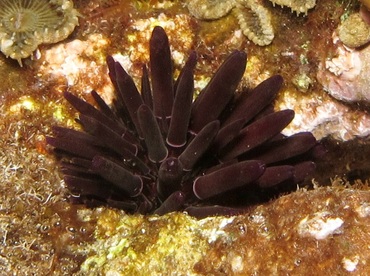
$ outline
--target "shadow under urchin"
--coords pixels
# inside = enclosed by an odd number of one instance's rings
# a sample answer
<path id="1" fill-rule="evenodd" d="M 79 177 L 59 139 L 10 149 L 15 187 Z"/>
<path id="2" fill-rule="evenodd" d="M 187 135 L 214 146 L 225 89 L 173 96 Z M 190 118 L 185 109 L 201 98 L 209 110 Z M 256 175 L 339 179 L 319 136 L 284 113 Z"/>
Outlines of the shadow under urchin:
<path id="1" fill-rule="evenodd" d="M 174 211 L 186 211 L 191 215 L 199 218 L 214 215 L 231 215 L 243 212 L 253 204 L 269 200 L 279 194 L 293 190 L 316 168 L 313 160 L 320 151 L 320 145 L 310 132 L 302 132 L 288 137 L 280 133 L 294 118 L 294 110 L 274 111 L 272 103 L 283 82 L 282 76 L 277 75 L 270 77 L 250 91 L 238 94 L 234 93 L 245 71 L 247 58 L 245 52 L 235 51 L 229 55 L 194 102 L 193 99 L 194 84 L 193 73 L 196 63 L 196 53 L 192 52 L 177 79 L 173 79 L 171 54 L 167 35 L 161 27 L 154 27 L 150 41 L 150 72 L 144 65 L 141 82 L 141 94 L 137 89 L 133 80 L 113 57 L 107 57 L 110 77 L 116 91 L 116 98 L 111 106 L 107 105 L 95 91 L 91 92 L 97 108 L 68 92 L 64 92 L 64 97 L 80 113 L 77 121 L 84 131 L 53 126 L 53 137 L 47 137 L 47 143 L 54 147 L 60 162 L 66 185 L 71 192 L 73 201 L 91 206 L 107 205 L 122 209 L 129 213 L 152 214 L 163 214 Z"/>

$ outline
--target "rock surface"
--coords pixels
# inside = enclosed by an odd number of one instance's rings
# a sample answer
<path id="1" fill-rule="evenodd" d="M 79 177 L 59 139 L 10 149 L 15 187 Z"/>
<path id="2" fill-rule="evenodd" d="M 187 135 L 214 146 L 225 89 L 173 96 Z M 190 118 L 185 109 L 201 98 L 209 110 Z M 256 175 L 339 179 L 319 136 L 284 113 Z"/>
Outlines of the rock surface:
<path id="1" fill-rule="evenodd" d="M 294 275 L 322 275 L 325 271 L 335 275 L 342 275 L 352 271 L 361 276 L 369 273 L 370 251 L 368 247 L 370 236 L 367 226 L 370 222 L 370 192 L 366 190 L 344 189 L 339 186 L 327 188 L 318 188 L 309 192 L 302 190 L 280 198 L 273 202 L 256 208 L 248 214 L 229 218 L 219 217 L 196 220 L 184 214 L 176 213 L 160 217 L 152 216 L 147 217 L 130 216 L 111 210 L 95 210 L 99 213 L 98 226 L 95 232 L 96 241 L 86 248 L 89 257 L 82 265 L 80 275 L 102 275 L 149 275 L 177 274 L 184 275 L 244 275 L 248 274 L 265 275 L 289 274 Z M 322 202 L 319 204 L 312 204 L 312 202 Z"/>

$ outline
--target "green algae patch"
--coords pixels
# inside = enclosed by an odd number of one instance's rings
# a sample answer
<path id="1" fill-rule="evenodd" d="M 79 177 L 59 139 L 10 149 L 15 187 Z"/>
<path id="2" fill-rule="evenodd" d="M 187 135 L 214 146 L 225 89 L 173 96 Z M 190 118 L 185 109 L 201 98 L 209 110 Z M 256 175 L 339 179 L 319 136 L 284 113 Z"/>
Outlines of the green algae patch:
<path id="1" fill-rule="evenodd" d="M 89 247 L 90 254 L 81 267 L 81 272 L 91 275 L 117 273 L 113 275 L 163 275 L 169 271 L 176 271 L 179 275 L 192 274 L 193 268 L 198 261 L 202 259 L 204 252 L 207 252 L 208 242 L 204 237 L 198 220 L 194 219 L 187 215 L 182 213 L 174 213 L 160 217 L 153 216 L 128 215 L 123 212 L 107 209 L 102 209 L 95 233 L 96 242 Z"/>
<path id="2" fill-rule="evenodd" d="M 93 213 L 98 217 L 95 232 L 95 241 L 86 246 L 87 258 L 76 275 L 274 275 L 282 274 L 303 275 L 311 274 L 320 275 L 327 271 L 337 275 L 343 275 L 349 272 L 355 272 L 359 275 L 369 275 L 369 252 L 368 243 L 370 236 L 368 229 L 370 214 L 370 195 L 367 184 L 354 189 L 333 183 L 332 187 L 323 187 L 308 191 L 302 189 L 255 208 L 243 215 L 232 217 L 213 217 L 200 220 L 196 220 L 184 213 L 171 213 L 161 217 L 155 216 L 127 215 L 123 211 L 101 208 L 95 209 Z"/>

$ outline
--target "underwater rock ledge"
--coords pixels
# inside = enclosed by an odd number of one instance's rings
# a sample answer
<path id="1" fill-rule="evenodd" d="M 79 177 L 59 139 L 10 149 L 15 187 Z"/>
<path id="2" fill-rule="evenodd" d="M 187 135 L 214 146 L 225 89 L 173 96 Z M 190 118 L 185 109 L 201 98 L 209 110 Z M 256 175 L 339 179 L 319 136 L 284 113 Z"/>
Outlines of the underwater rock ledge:
<path id="1" fill-rule="evenodd" d="M 367 245 L 370 240 L 370 234 L 367 230 L 370 220 L 370 192 L 366 190 L 344 189 L 339 186 L 320 188 L 309 191 L 300 190 L 258 207 L 248 214 L 234 217 L 220 217 L 197 220 L 183 213 L 173 213 L 162 216 L 129 216 L 122 212 L 109 209 L 95 209 L 99 216 L 95 233 L 96 241 L 87 247 L 88 257 L 82 265 L 78 275 L 140 275 L 160 275 L 173 273 L 177 275 L 238 275 L 254 274 L 267 275 L 292 273 L 298 275 L 328 272 L 339 275 L 350 272 L 355 272 L 362 275 L 369 273 L 370 252 Z M 322 204 L 310 204 L 313 202 L 322 202 Z"/>

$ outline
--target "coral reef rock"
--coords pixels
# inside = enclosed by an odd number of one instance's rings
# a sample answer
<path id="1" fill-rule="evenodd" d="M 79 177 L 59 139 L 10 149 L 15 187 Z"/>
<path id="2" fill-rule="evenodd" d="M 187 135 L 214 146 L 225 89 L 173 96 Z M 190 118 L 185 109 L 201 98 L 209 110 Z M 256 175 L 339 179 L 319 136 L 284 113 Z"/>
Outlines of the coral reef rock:
<path id="1" fill-rule="evenodd" d="M 319 65 L 319 69 L 317 75 L 319 81 L 328 93 L 337 99 L 348 102 L 356 102 L 361 101 L 370 102 L 370 97 L 369 87 L 370 85 L 369 77 L 370 67 L 370 47 L 366 47 L 359 49 L 352 49 L 347 47 L 340 42 L 336 34 L 334 34 L 334 43 L 337 47 L 337 55 L 334 57 L 326 60 Z"/>
<path id="2" fill-rule="evenodd" d="M 340 25 L 338 29 L 338 33 L 339 37 L 343 44 L 349 47 L 356 48 L 364 45 L 370 41 L 370 25 L 366 22 L 363 19 L 359 13 L 356 13 L 351 15 Z"/>
<path id="3" fill-rule="evenodd" d="M 196 220 L 182 213 L 174 213 L 163 216 L 129 216 L 117 211 L 100 209 L 95 210 L 100 214 L 95 234 L 96 242 L 87 246 L 88 257 L 81 267 L 80 275 L 102 275 L 161 275 L 165 274 L 182 275 L 278 275 L 284 274 L 301 275 L 322 275 L 326 272 L 336 275 L 342 275 L 349 272 L 355 272 L 362 276 L 369 273 L 370 250 L 368 246 L 370 239 L 370 234 L 367 228 L 370 217 L 370 192 L 365 190 L 347 189 L 329 187 L 306 191 L 301 190 L 280 198 L 273 202 L 258 207 L 249 214 L 233 217 L 219 217 Z"/>

